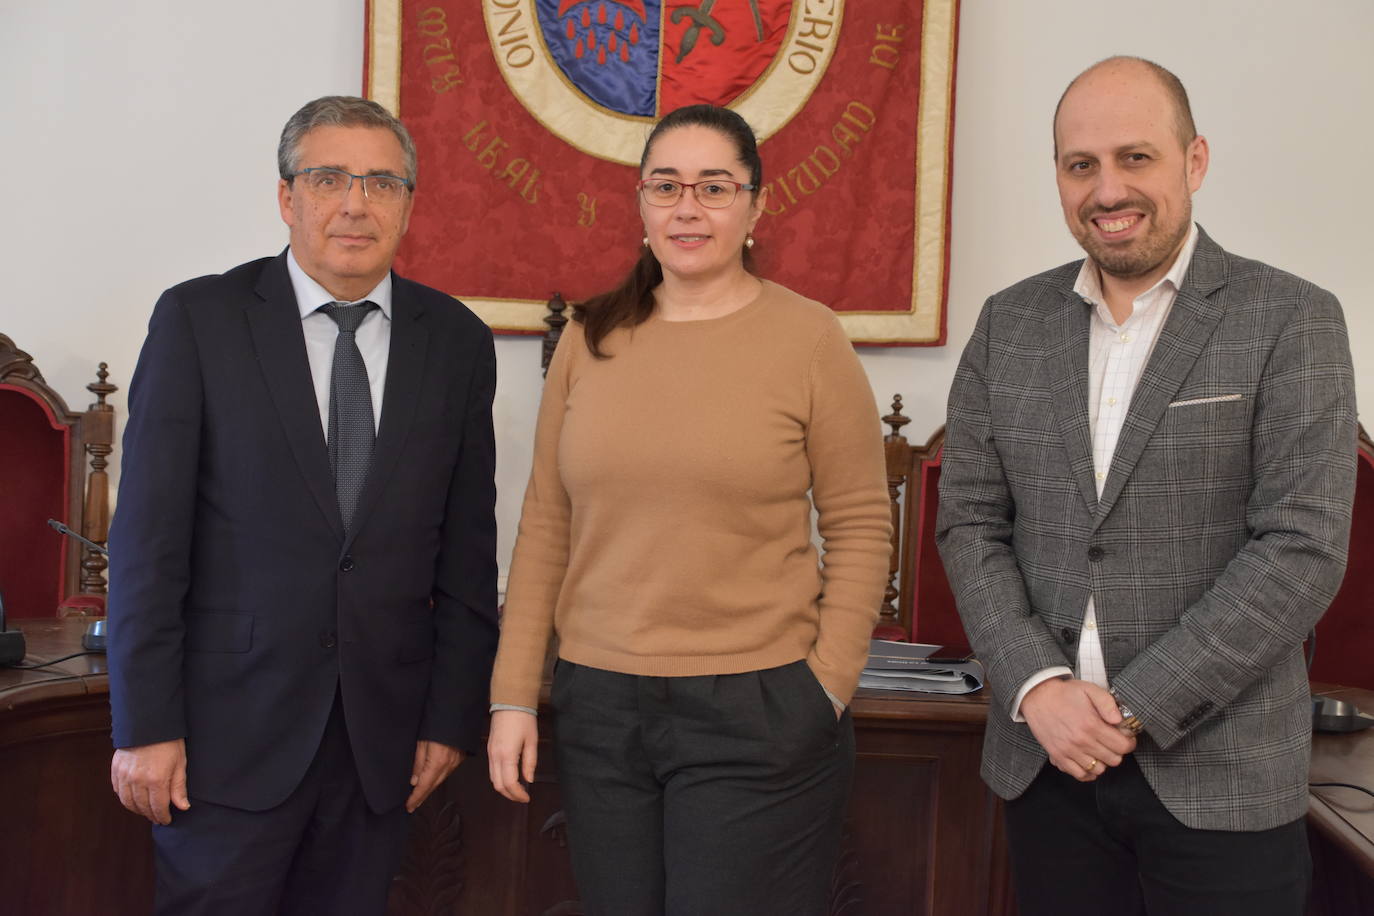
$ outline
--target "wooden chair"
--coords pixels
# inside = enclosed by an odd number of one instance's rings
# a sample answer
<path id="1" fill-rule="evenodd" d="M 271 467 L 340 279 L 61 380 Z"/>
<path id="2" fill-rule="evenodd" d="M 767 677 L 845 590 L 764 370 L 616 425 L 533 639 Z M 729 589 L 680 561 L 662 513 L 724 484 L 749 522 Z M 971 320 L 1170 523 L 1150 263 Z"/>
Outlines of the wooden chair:
<path id="1" fill-rule="evenodd" d="M 103 615 L 107 562 L 101 554 L 53 531 L 45 522 L 55 518 L 97 544 L 106 542 L 109 518 L 109 487 L 106 467 L 114 436 L 114 412 L 105 399 L 118 388 L 108 382 L 107 364 L 100 362 L 96 381 L 86 386 L 97 398 L 83 413 L 71 413 L 62 397 L 46 383 L 29 354 L 19 349 L 10 338 L 0 333 L 0 501 L 0 588 L 7 614 L 16 617 L 55 617 L 61 608 L 85 614 Z"/>
<path id="2" fill-rule="evenodd" d="M 1329 608 L 1316 627 L 1315 651 L 1310 676 L 1314 680 L 1374 690 L 1374 568 L 1370 562 L 1374 555 L 1374 443 L 1361 425 L 1357 447 L 1358 461 L 1351 535 L 1346 574 L 1341 587 Z"/>
<path id="3" fill-rule="evenodd" d="M 911 420 L 902 414 L 902 397 L 895 395 L 891 414 L 882 418 L 892 431 L 884 438 L 889 491 L 893 516 L 893 549 L 888 587 L 874 637 L 962 647 L 968 643 L 934 538 L 944 427 L 940 426 L 923 446 L 912 446 L 900 431 Z"/>

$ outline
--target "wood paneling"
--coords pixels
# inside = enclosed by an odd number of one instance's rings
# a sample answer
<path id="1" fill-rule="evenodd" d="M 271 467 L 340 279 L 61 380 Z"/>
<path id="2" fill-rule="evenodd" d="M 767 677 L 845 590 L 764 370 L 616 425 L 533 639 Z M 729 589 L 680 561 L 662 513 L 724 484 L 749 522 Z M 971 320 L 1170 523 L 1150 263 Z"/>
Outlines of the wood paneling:
<path id="1" fill-rule="evenodd" d="M 857 748 L 856 774 L 842 850 L 832 881 L 831 913 L 855 916 L 942 914 L 993 916 L 1010 913 L 998 803 L 977 776 L 985 703 L 981 697 L 896 697 L 865 690 L 853 703 Z M 464 765 L 418 813 L 407 856 L 408 867 L 445 860 L 440 844 L 450 843 L 433 822 L 448 820 L 450 810 L 467 811 L 466 825 L 481 824 L 480 839 L 461 843 L 461 891 L 451 894 L 452 885 L 404 872 L 392 897 L 391 916 L 415 913 L 569 916 L 582 913 L 569 862 L 552 750 L 547 738 L 541 741 L 540 763 L 529 807 L 505 801 L 490 789 L 481 760 Z"/>
<path id="2" fill-rule="evenodd" d="M 996 916 L 1012 913 L 999 804 L 977 777 L 986 701 L 980 697 L 903 697 L 864 692 L 854 701 L 858 762 L 844 844 L 832 886 L 832 912 L 838 916 Z M 4 785 L 7 852 L 0 859 L 3 912 L 82 916 L 93 913 L 136 914 L 149 912 L 152 892 L 151 845 L 147 823 L 122 809 L 109 789 L 109 715 L 103 657 L 93 655 L 32 672 L 0 668 L 0 785 Z M 581 912 L 569 865 L 552 747 L 544 740 L 530 806 L 507 802 L 490 789 L 484 759 L 470 760 L 416 813 L 404 868 L 396 881 L 389 913 L 479 916 L 573 916 Z M 1374 913 L 1374 800 L 1349 790 L 1315 788 L 1309 821 L 1315 867 L 1312 916 Z M 1370 782 L 1374 732 L 1317 736 L 1312 771 L 1317 781 Z M 31 663 L 76 651 L 83 620 L 26 621 Z M 1345 690 L 1337 695 L 1374 709 L 1374 692 Z"/>

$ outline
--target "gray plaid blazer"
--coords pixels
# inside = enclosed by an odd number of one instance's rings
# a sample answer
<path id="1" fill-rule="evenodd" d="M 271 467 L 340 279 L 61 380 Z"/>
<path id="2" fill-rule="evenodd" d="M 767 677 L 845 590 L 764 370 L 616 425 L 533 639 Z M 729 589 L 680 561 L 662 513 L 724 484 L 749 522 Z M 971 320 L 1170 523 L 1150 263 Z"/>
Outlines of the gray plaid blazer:
<path id="1" fill-rule="evenodd" d="M 937 540 L 967 634 L 987 669 L 992 696 L 981 775 L 1002 798 L 1015 798 L 1028 786 L 1047 758 L 1027 726 L 1010 721 L 1011 703 L 1024 680 L 1048 666 L 1073 665 L 1086 601 L 1092 593 L 1108 675 L 1119 696 L 1146 723 L 1135 756 L 1163 804 L 1190 828 L 1254 831 L 1274 827 L 1305 815 L 1310 748 L 1310 703 L 1301 643 L 1339 588 L 1345 565 L 1356 468 L 1356 421 L 1352 366 L 1341 308 L 1332 294 L 1278 269 L 1229 254 L 1201 232 L 1189 270 L 1134 394 L 1100 500 L 1096 492 L 1088 418 L 1089 305 L 1071 291 L 1081 260 L 1031 278 L 988 299 L 952 384 L 942 465 Z"/>

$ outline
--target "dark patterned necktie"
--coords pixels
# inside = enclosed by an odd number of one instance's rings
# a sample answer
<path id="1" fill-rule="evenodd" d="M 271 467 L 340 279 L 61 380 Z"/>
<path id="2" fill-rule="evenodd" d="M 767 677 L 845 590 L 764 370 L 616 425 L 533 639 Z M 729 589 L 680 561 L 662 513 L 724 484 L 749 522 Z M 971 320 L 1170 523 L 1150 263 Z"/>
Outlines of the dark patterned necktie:
<path id="1" fill-rule="evenodd" d="M 355 339 L 355 332 L 368 313 L 378 306 L 368 301 L 355 305 L 342 305 L 336 302 L 319 308 L 339 326 L 332 362 L 327 441 L 331 468 L 333 472 L 339 509 L 346 532 L 350 526 L 369 466 L 375 439 L 375 428 L 370 386 L 365 364 Z"/>

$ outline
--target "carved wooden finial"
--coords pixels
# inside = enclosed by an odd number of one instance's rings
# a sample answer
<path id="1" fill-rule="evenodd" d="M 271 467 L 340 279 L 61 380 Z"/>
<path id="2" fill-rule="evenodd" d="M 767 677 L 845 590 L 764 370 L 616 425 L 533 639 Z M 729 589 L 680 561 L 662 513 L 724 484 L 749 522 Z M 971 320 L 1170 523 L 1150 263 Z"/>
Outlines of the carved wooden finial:
<path id="1" fill-rule="evenodd" d="M 541 371 L 545 376 L 564 327 L 569 320 L 563 313 L 567 308 L 567 304 L 560 292 L 554 292 L 548 302 L 549 314 L 545 316 L 544 321 L 550 328 L 544 334 L 541 358 Z"/>
<path id="2" fill-rule="evenodd" d="M 85 388 L 97 396 L 97 402 L 90 407 L 94 409 L 104 409 L 108 406 L 106 402 L 106 397 L 118 390 L 118 386 L 108 383 L 108 364 L 100 361 L 97 372 L 97 381 L 88 384 Z"/>
<path id="3" fill-rule="evenodd" d="M 901 434 L 901 428 L 912 421 L 902 413 L 903 400 L 901 394 L 895 394 L 891 405 L 894 412 L 882 418 L 882 422 L 888 425 L 892 431 L 886 439 L 904 438 Z"/>

